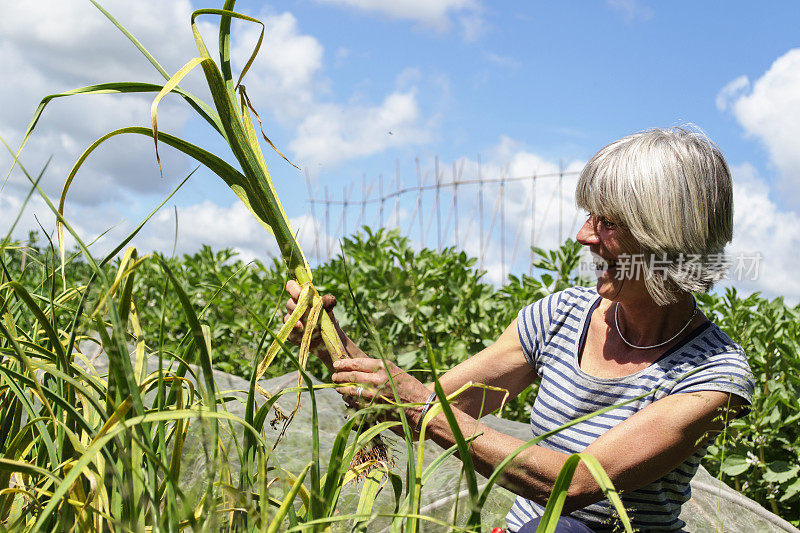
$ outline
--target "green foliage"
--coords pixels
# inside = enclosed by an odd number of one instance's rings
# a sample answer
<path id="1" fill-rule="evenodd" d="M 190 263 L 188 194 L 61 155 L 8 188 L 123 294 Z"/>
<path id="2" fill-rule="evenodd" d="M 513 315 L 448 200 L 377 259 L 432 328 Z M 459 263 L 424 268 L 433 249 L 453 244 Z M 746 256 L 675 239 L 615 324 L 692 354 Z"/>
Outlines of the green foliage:
<path id="1" fill-rule="evenodd" d="M 519 278 L 511 274 L 507 283 L 499 289 L 507 311 L 503 318 L 503 322 L 510 323 L 520 309 L 530 303 L 551 294 L 573 286 L 586 286 L 594 283 L 579 277 L 576 273 L 581 260 L 581 251 L 583 247 L 580 243 L 569 238 L 558 250 L 546 251 L 537 247 L 532 247 L 538 258 L 534 259 L 533 266 L 539 270 L 538 276 L 531 276 L 523 274 Z"/>
<path id="2" fill-rule="evenodd" d="M 434 347 L 438 366 L 449 368 L 494 340 L 506 324 L 498 321 L 498 312 L 502 307 L 492 286 L 481 281 L 482 274 L 474 269 L 475 260 L 451 248 L 438 253 L 430 249 L 413 250 L 408 239 L 400 236 L 397 231 L 379 230 L 375 233 L 365 228 L 363 232 L 343 241 L 341 256 L 315 270 L 318 289 L 337 295 L 342 305 L 337 313 L 341 318 L 342 325 L 355 338 L 369 340 L 368 327 L 378 331 L 389 358 L 395 360 L 404 368 L 417 371 L 422 380 L 432 379 L 426 363 L 425 341 Z M 357 320 L 356 307 L 370 324 L 362 324 Z M 364 346 L 368 350 L 376 350 L 378 346 Z"/>
<path id="3" fill-rule="evenodd" d="M 202 309 L 200 318 L 209 325 L 217 348 L 213 366 L 220 370 L 244 377 L 249 377 L 254 355 L 264 331 L 274 325 L 278 303 L 284 301 L 285 269 L 277 260 L 268 265 L 255 261 L 246 263 L 236 258 L 236 254 L 230 250 L 214 251 L 204 245 L 199 252 L 179 258 L 163 259 L 175 275 L 185 285 L 189 298 Z M 144 303 L 140 311 L 144 328 L 151 338 L 156 338 L 161 326 L 160 315 L 164 314 L 164 342 L 166 346 L 173 346 L 180 342 L 187 329 L 186 318 L 173 291 L 165 290 L 165 285 L 156 262 L 146 262 L 141 266 L 142 274 L 137 279 L 135 290 Z"/>
<path id="4" fill-rule="evenodd" d="M 537 250 L 536 275 L 510 276 L 508 282 L 498 289 L 483 280 L 483 274 L 475 269 L 475 260 L 456 250 L 414 250 L 408 240 L 395 231 L 366 229 L 342 242 L 342 255 L 314 269 L 318 290 L 335 294 L 339 301 L 336 312 L 344 328 L 369 352 L 378 350 L 368 328 L 376 330 L 385 355 L 424 380 L 433 379 L 425 350 L 428 343 L 438 368 L 446 370 L 491 343 L 526 304 L 568 286 L 586 283 L 575 276 L 580 245 L 570 240 L 557 251 Z M 697 295 L 702 311 L 745 349 L 757 380 L 752 414 L 732 422 L 725 435 L 713 444 L 704 463 L 711 472 L 784 517 L 800 516 L 800 399 L 800 307 L 787 306 L 782 299 L 768 300 L 757 294 L 743 297 L 730 288 L 723 294 Z M 164 260 L 194 305 L 201 323 L 207 324 L 214 348 L 212 364 L 218 369 L 249 378 L 264 330 L 274 331 L 283 313 L 285 275 L 281 263 L 242 262 L 231 250 L 214 251 L 204 246 L 198 253 Z M 174 289 L 167 285 L 160 265 L 150 259 L 138 265 L 133 289 L 148 351 L 160 351 L 166 358 L 187 354 L 194 363 L 198 354 L 186 352 L 186 333 L 191 328 Z M 72 315 L 64 305 L 50 305 L 61 292 L 57 255 L 47 242 L 41 244 L 33 234 L 24 248 L 5 250 L 5 271 L 29 290 L 61 329 L 67 327 Z M 504 417 L 526 422 L 536 389 L 530 387 L 505 408 Z M 72 260 L 67 271 L 67 290 L 84 288 L 93 271 L 85 261 Z M 36 320 L 22 312 L 16 322 L 18 329 L 36 329 Z M 325 378 L 325 368 L 313 358 L 309 363 L 310 374 Z M 269 372 L 284 373 L 292 363 L 283 357 Z M 119 263 L 103 267 L 110 278 L 119 267 Z M 368 323 L 361 323 L 356 307 Z"/>
<path id="5" fill-rule="evenodd" d="M 800 523 L 800 487 L 800 355 L 800 306 L 789 307 L 781 298 L 768 300 L 756 294 L 743 298 L 733 289 L 728 289 L 724 295 L 702 295 L 698 297 L 702 310 L 745 350 L 756 379 L 753 407 L 751 415 L 731 422 L 725 440 L 720 439 L 710 449 L 704 465 L 713 473 L 721 474 L 722 479 L 778 514 L 791 519 L 796 526 Z"/>

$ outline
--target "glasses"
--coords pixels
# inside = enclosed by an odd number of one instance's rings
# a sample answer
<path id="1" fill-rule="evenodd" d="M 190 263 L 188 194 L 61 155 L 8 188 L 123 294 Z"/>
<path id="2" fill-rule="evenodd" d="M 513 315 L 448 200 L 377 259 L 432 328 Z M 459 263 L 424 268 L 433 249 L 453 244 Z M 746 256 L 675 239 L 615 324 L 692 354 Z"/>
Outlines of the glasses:
<path id="1" fill-rule="evenodd" d="M 605 216 L 597 215 L 593 213 L 589 213 L 587 216 L 587 221 L 591 222 L 592 226 L 596 228 L 600 227 L 609 230 L 611 230 L 623 227 L 621 224 L 614 222 L 610 220 Z"/>

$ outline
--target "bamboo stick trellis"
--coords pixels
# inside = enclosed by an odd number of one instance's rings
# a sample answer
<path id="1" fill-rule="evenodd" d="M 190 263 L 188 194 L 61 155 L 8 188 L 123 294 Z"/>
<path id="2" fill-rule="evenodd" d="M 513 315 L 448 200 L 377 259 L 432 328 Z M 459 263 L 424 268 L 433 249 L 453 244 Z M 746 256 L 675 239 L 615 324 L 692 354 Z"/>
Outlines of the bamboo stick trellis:
<path id="1" fill-rule="evenodd" d="M 448 180 L 438 157 L 434 158 L 433 177 L 430 171 L 423 171 L 419 159 L 415 160 L 414 184 L 407 185 L 397 160 L 394 178 L 387 181 L 382 174 L 370 181 L 362 174 L 360 198 L 354 197 L 355 182 L 344 186 L 340 197 L 332 197 L 327 186 L 313 183 L 306 171 L 308 213 L 317 226 L 314 233 L 312 262 L 324 262 L 339 254 L 339 240 L 371 222 L 371 228 L 396 227 L 417 246 L 425 246 L 439 250 L 448 247 L 454 247 L 478 258 L 478 268 L 496 270 L 495 281 L 505 280 L 508 274 L 530 273 L 534 254 L 523 251 L 534 246 L 555 247 L 576 232 L 580 214 L 571 196 L 565 197 L 565 191 L 573 190 L 579 172 L 566 170 L 560 161 L 557 172 L 541 173 L 532 170 L 524 175 L 511 176 L 507 165 L 493 175 L 485 175 L 479 155 L 476 175 L 464 176 L 464 161 L 454 163 Z M 485 201 L 490 203 L 491 217 L 486 225 Z M 339 221 L 332 225 L 331 210 L 340 213 Z M 549 215 L 556 207 L 557 224 Z M 321 219 L 316 218 L 321 207 Z"/>

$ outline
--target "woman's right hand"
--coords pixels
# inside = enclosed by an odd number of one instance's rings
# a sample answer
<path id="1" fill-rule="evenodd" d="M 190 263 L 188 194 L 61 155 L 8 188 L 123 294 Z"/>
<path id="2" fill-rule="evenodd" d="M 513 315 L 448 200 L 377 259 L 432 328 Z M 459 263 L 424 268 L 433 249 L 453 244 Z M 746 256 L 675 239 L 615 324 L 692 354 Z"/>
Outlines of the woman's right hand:
<path id="1" fill-rule="evenodd" d="M 331 320 L 347 355 L 351 357 L 368 357 L 347 336 L 339 325 L 333 312 L 336 302 L 335 297 L 330 294 L 322 295 L 323 309 L 327 313 Z M 320 328 L 318 324 L 312 334 L 310 345 L 310 351 L 320 359 L 333 373 L 332 359 L 322 339 Z M 282 318 L 285 324 L 288 320 L 291 314 L 295 309 L 302 289 L 299 283 L 293 280 L 287 281 L 286 290 L 290 296 L 286 304 L 287 314 Z M 309 312 L 308 309 L 301 319 L 293 327 L 288 339 L 293 344 L 300 346 Z"/>

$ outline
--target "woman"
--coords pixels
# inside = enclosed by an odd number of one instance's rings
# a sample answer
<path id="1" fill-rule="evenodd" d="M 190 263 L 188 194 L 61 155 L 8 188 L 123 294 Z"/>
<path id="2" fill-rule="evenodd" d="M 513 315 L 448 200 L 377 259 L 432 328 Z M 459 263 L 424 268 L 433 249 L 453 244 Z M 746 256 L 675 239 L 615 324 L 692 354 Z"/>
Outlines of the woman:
<path id="1" fill-rule="evenodd" d="M 723 248 L 732 238 L 732 187 L 728 167 L 719 149 L 701 134 L 681 128 L 640 132 L 612 143 L 593 156 L 581 173 L 576 194 L 578 205 L 590 213 L 576 237 L 595 257 L 597 287 L 568 289 L 527 306 L 491 346 L 451 369 L 439 380 L 448 394 L 469 381 L 505 388 L 514 396 L 537 379 L 541 381 L 530 419 L 536 436 L 601 408 L 634 400 L 562 431 L 523 451 L 507 468 L 501 484 L 519 495 L 507 517 L 509 531 L 533 531 L 560 469 L 570 454 L 584 451 L 598 459 L 618 489 L 635 528 L 646 531 L 678 531 L 685 525 L 678 517 L 680 507 L 690 496 L 689 484 L 712 437 L 724 427 L 725 420 L 745 413 L 752 397 L 753 379 L 743 350 L 700 312 L 691 292 L 707 292 L 724 274 Z M 361 404 L 394 396 L 386 381 L 391 372 L 401 401 L 420 405 L 405 411 L 414 426 L 431 400 L 431 389 L 396 367 L 365 356 L 344 336 L 351 358 L 332 364 L 333 381 L 342 385 L 338 392 Z M 472 388 L 457 399 L 455 414 L 462 434 L 483 433 L 470 444 L 475 468 L 485 476 L 524 442 L 481 425 L 479 417 L 499 407 L 503 394 Z M 560 524 L 564 531 L 610 531 L 615 514 L 587 469 L 582 466 L 576 471 L 564 509 L 571 515 Z M 443 414 L 429 423 L 426 435 L 445 448 L 456 442 Z M 296 298 L 300 288 L 291 282 L 286 289 Z"/>

